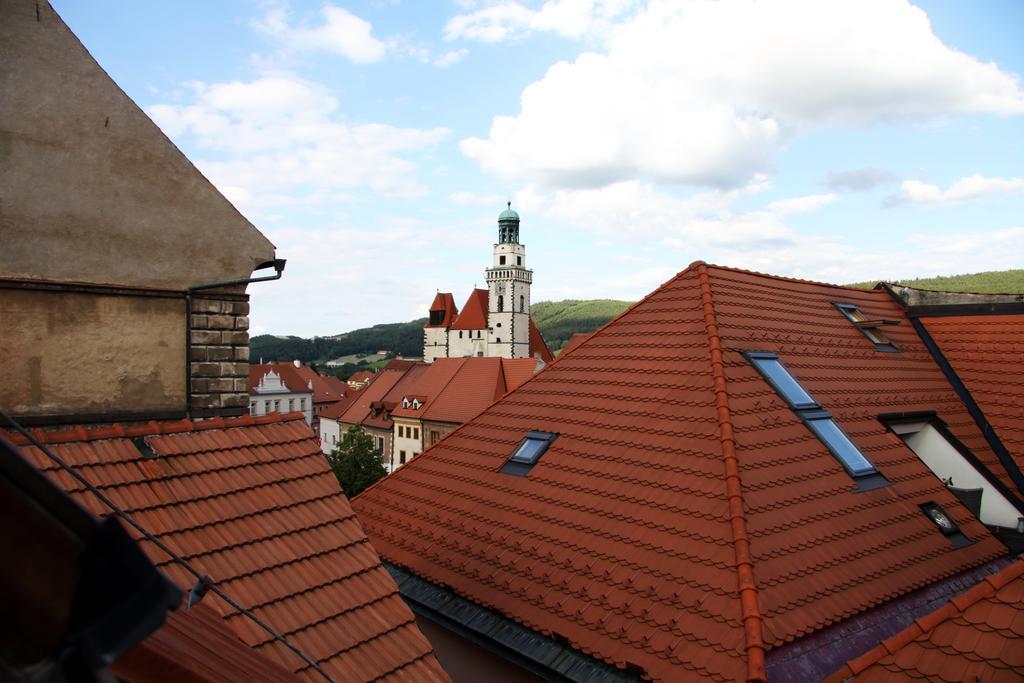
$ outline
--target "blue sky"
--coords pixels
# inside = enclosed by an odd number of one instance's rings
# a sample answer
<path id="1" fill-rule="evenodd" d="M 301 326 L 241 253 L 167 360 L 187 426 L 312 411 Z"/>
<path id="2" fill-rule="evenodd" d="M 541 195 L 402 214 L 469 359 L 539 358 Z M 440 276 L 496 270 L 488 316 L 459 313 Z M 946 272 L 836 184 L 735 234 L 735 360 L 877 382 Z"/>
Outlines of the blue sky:
<path id="1" fill-rule="evenodd" d="M 1024 266 L 1024 3 L 890 0 L 828 1 L 565 0 L 298 2 L 134 2 L 107 0 L 53 0 L 52 4 L 108 73 L 289 260 L 283 281 L 252 286 L 252 333 L 322 335 L 423 316 L 436 290 L 452 291 L 460 304 L 483 279 L 500 211 L 509 199 L 522 216 L 521 236 L 534 272 L 533 302 L 569 298 L 639 298 L 695 260 L 833 282 L 962 273 Z"/>

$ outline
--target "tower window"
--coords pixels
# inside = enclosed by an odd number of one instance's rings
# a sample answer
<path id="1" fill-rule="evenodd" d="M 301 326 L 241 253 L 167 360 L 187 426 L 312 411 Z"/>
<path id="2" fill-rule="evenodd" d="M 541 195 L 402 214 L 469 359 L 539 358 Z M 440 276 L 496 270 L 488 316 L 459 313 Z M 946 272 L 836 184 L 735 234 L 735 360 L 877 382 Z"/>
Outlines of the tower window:
<path id="1" fill-rule="evenodd" d="M 498 313 L 503 311 L 503 296 L 499 294 L 497 304 L 497 309 Z"/>
<path id="2" fill-rule="evenodd" d="M 525 309 L 525 300 L 524 295 L 520 295 L 519 308 L 519 313 L 523 313 Z"/>
<path id="3" fill-rule="evenodd" d="M 517 256 L 517 265 L 521 266 L 522 264 L 522 258 L 521 256 Z"/>
<path id="4" fill-rule="evenodd" d="M 505 255 L 501 255 L 499 258 L 499 261 L 500 265 L 505 265 L 506 261 L 506 257 Z"/>
<path id="5" fill-rule="evenodd" d="M 430 325 L 438 325 L 442 323 L 444 316 L 444 310 L 430 310 Z"/>
<path id="6" fill-rule="evenodd" d="M 463 332 L 461 329 L 459 332 L 459 338 L 462 339 L 463 337 Z"/>

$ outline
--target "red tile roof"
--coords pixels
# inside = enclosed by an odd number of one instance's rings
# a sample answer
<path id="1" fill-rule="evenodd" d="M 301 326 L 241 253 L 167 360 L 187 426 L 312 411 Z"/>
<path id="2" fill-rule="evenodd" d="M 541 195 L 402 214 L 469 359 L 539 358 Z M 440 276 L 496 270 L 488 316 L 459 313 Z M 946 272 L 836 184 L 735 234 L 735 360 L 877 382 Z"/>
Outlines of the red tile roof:
<path id="1" fill-rule="evenodd" d="M 997 574 L 990 576 L 971 589 L 953 599 L 934 612 L 916 620 L 907 628 L 845 666 L 827 680 L 837 682 L 851 680 L 867 682 L 904 680 L 969 681 L 1024 681 L 1024 560 L 1019 560 Z"/>
<path id="2" fill-rule="evenodd" d="M 312 383 L 314 393 L 313 398 L 313 403 L 325 403 L 337 401 L 345 397 L 350 390 L 347 384 L 332 376 L 321 375 L 305 364 L 296 367 L 292 363 L 295 373 L 307 384 Z"/>
<path id="3" fill-rule="evenodd" d="M 407 391 L 404 396 L 409 398 L 418 397 L 422 406 L 418 409 L 398 407 L 394 412 L 394 417 L 419 417 L 424 413 L 425 404 L 434 399 L 460 370 L 466 363 L 470 361 L 472 357 L 459 357 L 455 358 L 437 358 Z"/>
<path id="4" fill-rule="evenodd" d="M 164 625 L 139 645 L 120 657 L 111 667 L 118 680 L 127 683 L 234 683 L 238 681 L 249 683 L 299 683 L 300 678 L 271 659 L 260 654 L 241 641 L 215 609 L 202 602 L 187 610 L 184 606 L 169 614 Z"/>
<path id="5" fill-rule="evenodd" d="M 505 391 L 511 391 L 519 387 L 529 379 L 537 372 L 539 364 L 536 358 L 514 359 L 506 359 L 502 358 L 502 368 L 504 376 L 505 387 Z"/>
<path id="6" fill-rule="evenodd" d="M 322 417 L 336 420 L 348 410 L 361 396 L 366 387 L 359 389 L 350 389 L 348 394 L 342 399 L 331 404 L 322 410 L 318 417 Z"/>
<path id="7" fill-rule="evenodd" d="M 594 334 L 592 338 L 395 473 L 361 494 L 354 504 L 368 533 L 385 558 L 533 629 L 618 666 L 637 665 L 650 679 L 670 681 L 700 677 L 715 680 L 764 679 L 764 653 L 904 593 L 1003 556 L 1005 550 L 906 446 L 876 419 L 880 413 L 934 409 L 986 463 L 996 460 L 922 342 L 907 322 L 886 331 L 901 353 L 880 353 L 832 304 L 837 300 L 855 303 L 872 318 L 905 318 L 902 309 L 887 294 L 750 273 L 696 263 Z M 774 351 L 870 457 L 892 485 L 859 493 L 841 465 L 740 353 L 747 350 Z M 560 435 L 526 478 L 498 471 L 529 429 Z M 975 543 L 956 551 L 917 507 L 929 499 L 942 505 Z"/>
<path id="8" fill-rule="evenodd" d="M 489 292 L 485 289 L 474 289 L 467 300 L 462 311 L 451 325 L 451 329 L 462 330 L 468 330 L 487 329 L 489 297 Z"/>
<path id="9" fill-rule="evenodd" d="M 530 357 L 538 357 L 546 363 L 550 363 L 554 360 L 554 356 L 550 351 L 541 333 L 535 324 L 532 318 L 529 319 L 529 331 Z"/>
<path id="10" fill-rule="evenodd" d="M 272 371 L 280 375 L 282 382 L 291 393 L 310 393 L 314 391 L 308 387 L 308 379 L 303 376 L 298 368 L 291 362 L 276 362 L 264 364 L 250 364 L 249 373 L 250 395 L 257 395 L 256 388 L 265 375 Z"/>
<path id="11" fill-rule="evenodd" d="M 563 355 L 571 351 L 577 347 L 591 336 L 591 333 L 574 333 L 569 339 L 563 347 L 559 355 Z"/>
<path id="12" fill-rule="evenodd" d="M 450 326 L 459 312 L 451 293 L 440 293 L 439 291 L 430 307 L 429 311 L 444 311 L 444 316 L 439 324 L 430 324 L 429 317 L 425 327 L 446 328 Z"/>
<path id="13" fill-rule="evenodd" d="M 285 415 L 173 422 L 37 433 L 51 448 L 143 526 L 197 569 L 213 578 L 223 590 L 277 630 L 339 680 L 410 679 L 447 680 L 377 554 L 371 546 L 300 413 Z M 323 681 L 321 675 L 250 620 L 210 593 L 202 602 L 223 614 L 227 627 L 258 653 L 297 673 L 302 680 Z M 31 461 L 97 515 L 110 513 L 96 498 L 37 449 L 16 436 L 11 438 Z M 154 563 L 187 592 L 194 578 L 146 539 L 138 542 Z M 136 444 L 141 440 L 156 456 L 144 457 Z"/>
<path id="14" fill-rule="evenodd" d="M 364 370 L 365 371 L 357 371 L 350 376 L 347 381 L 355 383 L 372 382 L 376 376 L 376 373 Z"/>
<path id="15" fill-rule="evenodd" d="M 983 412 L 987 420 L 1019 467 L 1024 469 L 1024 314 L 1011 315 L 980 315 L 919 318 Z"/>
<path id="16" fill-rule="evenodd" d="M 385 430 L 391 430 L 394 425 L 390 415 L 396 409 L 401 407 L 402 399 L 417 382 L 420 377 L 429 370 L 430 365 L 422 362 L 405 369 L 403 375 L 379 401 L 385 410 L 378 409 L 375 416 L 372 412 L 362 421 L 362 426 Z"/>

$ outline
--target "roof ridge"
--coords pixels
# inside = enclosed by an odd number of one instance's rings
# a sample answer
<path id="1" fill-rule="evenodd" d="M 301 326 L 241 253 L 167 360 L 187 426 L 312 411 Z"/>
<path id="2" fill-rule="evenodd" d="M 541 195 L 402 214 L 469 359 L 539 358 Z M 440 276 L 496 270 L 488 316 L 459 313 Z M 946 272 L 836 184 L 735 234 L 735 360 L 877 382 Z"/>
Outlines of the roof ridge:
<path id="1" fill-rule="evenodd" d="M 967 609 L 982 600 L 992 596 L 1008 583 L 1024 574 L 1024 558 L 1013 562 L 1001 570 L 984 578 L 976 584 L 965 591 L 953 596 L 937 608 L 915 619 L 908 626 L 865 653 L 848 661 L 826 680 L 833 681 L 844 680 L 850 675 L 856 675 L 888 656 L 897 654 L 902 647 L 931 632 L 942 623 L 965 613 Z"/>
<path id="2" fill-rule="evenodd" d="M 218 417 L 205 420 L 196 421 L 185 418 L 179 420 L 157 421 L 151 420 L 144 423 L 126 425 L 121 423 L 113 423 L 109 426 L 88 428 L 82 425 L 76 425 L 69 429 L 50 431 L 41 428 L 31 429 L 32 436 L 41 443 L 48 444 L 130 438 L 144 436 L 153 436 L 221 429 L 229 429 L 275 423 L 291 422 L 304 418 L 301 412 L 280 414 L 275 413 L 261 416 L 254 416 L 247 414 L 231 418 Z M 21 446 L 30 445 L 28 440 L 19 434 L 0 427 L 0 434 L 16 445 Z"/>
<path id="3" fill-rule="evenodd" d="M 874 289 L 866 289 L 816 280 L 774 274 L 730 266 L 726 266 L 715 264 L 709 264 L 703 261 L 699 260 L 692 263 L 688 269 L 695 267 L 702 266 L 719 270 L 748 274 L 782 281 L 816 285 L 849 290 L 865 293 L 875 291 Z"/>
<path id="4" fill-rule="evenodd" d="M 735 442 L 728 398 L 726 377 L 708 273 L 708 266 L 702 262 L 695 262 L 691 267 L 696 266 L 699 278 L 701 298 L 710 350 L 710 358 L 726 478 L 726 492 L 734 546 L 747 658 L 747 681 L 767 681 L 763 635 L 763 624 L 757 598 L 758 593 L 753 574 L 753 561 L 750 553 L 739 473 L 739 465 L 735 450 Z"/>

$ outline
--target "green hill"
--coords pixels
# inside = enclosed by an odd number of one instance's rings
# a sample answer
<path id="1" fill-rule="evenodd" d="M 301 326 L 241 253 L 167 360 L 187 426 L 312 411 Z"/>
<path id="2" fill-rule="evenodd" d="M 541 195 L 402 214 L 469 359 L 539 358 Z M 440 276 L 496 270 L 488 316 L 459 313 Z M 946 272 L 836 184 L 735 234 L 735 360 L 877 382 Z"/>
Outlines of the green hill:
<path id="1" fill-rule="evenodd" d="M 382 349 L 403 356 L 419 357 L 423 352 L 423 328 L 426 318 L 404 323 L 381 324 L 330 337 L 317 337 L 306 339 L 294 336 L 281 337 L 272 335 L 261 335 L 250 338 L 250 362 L 258 363 L 261 358 L 265 361 L 301 360 L 308 363 L 325 361 L 344 356 L 375 354 Z"/>
<path id="2" fill-rule="evenodd" d="M 895 280 L 896 283 L 916 288 L 943 291 L 957 291 L 987 293 L 1024 293 L 1024 269 L 1001 271 L 992 271 L 969 274 L 923 278 Z M 877 281 L 849 284 L 853 287 L 868 288 L 874 287 Z"/>
<path id="3" fill-rule="evenodd" d="M 543 335 L 551 351 L 561 349 L 569 338 L 577 332 L 592 332 L 625 310 L 632 302 L 602 299 L 595 300 L 567 300 L 555 302 L 539 302 L 531 306 L 533 320 Z"/>

